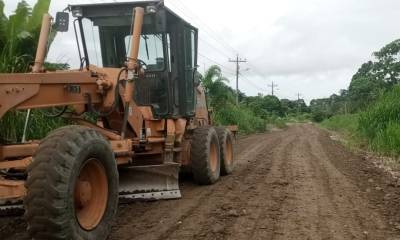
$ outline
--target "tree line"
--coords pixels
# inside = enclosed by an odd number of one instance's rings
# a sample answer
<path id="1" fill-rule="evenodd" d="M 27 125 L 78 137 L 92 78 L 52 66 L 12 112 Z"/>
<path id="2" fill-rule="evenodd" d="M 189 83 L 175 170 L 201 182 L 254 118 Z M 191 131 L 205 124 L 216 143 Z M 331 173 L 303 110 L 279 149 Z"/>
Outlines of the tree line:
<path id="1" fill-rule="evenodd" d="M 338 114 L 342 114 L 355 113 L 366 109 L 379 98 L 389 91 L 395 86 L 399 84 L 400 78 L 400 38 L 388 44 L 372 54 L 373 59 L 363 64 L 352 77 L 349 87 L 347 89 L 343 89 L 337 94 L 333 94 L 327 98 L 313 99 L 310 103 L 310 108 L 314 120 L 320 121 Z"/>
<path id="2" fill-rule="evenodd" d="M 217 123 L 225 125 L 239 125 L 239 129 L 245 133 L 260 131 L 264 131 L 267 124 L 278 124 L 284 122 L 287 117 L 304 114 L 308 114 L 310 110 L 303 99 L 294 100 L 284 99 L 280 99 L 275 96 L 258 94 L 257 96 L 247 96 L 243 92 L 239 92 L 239 105 L 236 105 L 235 99 L 236 95 L 236 91 L 226 84 L 230 81 L 223 75 L 220 67 L 215 64 L 206 70 L 201 77 L 202 83 L 206 90 L 208 102 L 208 104 L 214 111 L 214 117 Z"/>

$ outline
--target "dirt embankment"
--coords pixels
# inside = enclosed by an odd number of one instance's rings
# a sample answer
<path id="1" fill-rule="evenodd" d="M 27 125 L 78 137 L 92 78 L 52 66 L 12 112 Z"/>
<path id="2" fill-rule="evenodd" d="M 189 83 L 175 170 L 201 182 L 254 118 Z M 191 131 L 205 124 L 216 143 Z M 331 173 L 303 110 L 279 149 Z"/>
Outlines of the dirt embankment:
<path id="1" fill-rule="evenodd" d="M 236 146 L 237 165 L 234 174 L 223 178 L 213 186 L 197 186 L 185 179 L 182 184 L 183 199 L 176 200 L 129 204 L 120 206 L 117 222 L 113 228 L 110 239 L 228 239 L 400 239 L 400 235 L 397 231 L 400 226 L 400 188 L 387 176 L 362 157 L 349 152 L 339 144 L 331 140 L 327 133 L 311 125 L 294 125 L 286 130 L 250 136 L 239 140 Z M 22 233 L 26 224 L 19 218 L 0 218 L 0 238 L 16 239 L 16 232 Z"/>

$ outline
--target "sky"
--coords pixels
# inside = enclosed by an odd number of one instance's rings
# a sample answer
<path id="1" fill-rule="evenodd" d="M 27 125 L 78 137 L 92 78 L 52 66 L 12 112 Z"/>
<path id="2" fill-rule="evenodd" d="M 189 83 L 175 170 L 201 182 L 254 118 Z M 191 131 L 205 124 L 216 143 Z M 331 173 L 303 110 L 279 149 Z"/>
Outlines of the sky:
<path id="1" fill-rule="evenodd" d="M 312 99 L 326 97 L 348 87 L 352 76 L 363 63 L 372 59 L 372 53 L 400 36 L 399 18 L 400 14 L 400 0 L 394 0 L 249 0 L 245 1 L 227 0 L 165 0 L 165 5 L 199 29 L 199 71 L 203 72 L 209 65 L 217 64 L 221 66 L 223 73 L 229 80 L 229 85 L 235 88 L 235 64 L 228 61 L 237 55 L 248 62 L 240 63 L 239 89 L 247 95 L 270 94 L 272 82 L 277 85 L 274 92 L 279 98 L 297 99 L 298 94 L 308 102 Z M 70 32 L 58 34 L 48 54 L 48 61 L 59 62 L 68 62 L 75 68 L 79 61 L 73 31 L 70 27 Z M 53 0 L 49 12 L 54 16 L 57 11 L 62 11 L 68 4 L 87 3 L 124 2 L 121 0 Z M 17 5 L 17 0 L 5 0 L 5 14 L 11 14 Z M 31 6 L 37 0 L 26 0 Z"/>

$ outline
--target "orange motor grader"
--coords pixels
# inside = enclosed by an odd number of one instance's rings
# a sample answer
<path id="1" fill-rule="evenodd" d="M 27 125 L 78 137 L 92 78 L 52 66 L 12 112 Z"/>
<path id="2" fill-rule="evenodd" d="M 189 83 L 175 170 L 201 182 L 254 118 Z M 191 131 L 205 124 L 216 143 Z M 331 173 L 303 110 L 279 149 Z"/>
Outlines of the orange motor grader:
<path id="1" fill-rule="evenodd" d="M 233 169 L 232 133 L 226 128 L 212 126 L 206 102 L 205 94 L 197 73 L 197 48 L 198 30 L 163 5 L 162 1 L 139 2 L 83 5 L 73 5 L 57 14 L 54 25 L 49 14 L 44 16 L 34 65 L 30 74 L 0 74 L 0 118 L 8 112 L 35 109 L 52 109 L 52 117 L 67 117 L 73 124 L 54 130 L 41 140 L 32 140 L 0 145 L 0 209 L 24 207 L 30 237 L 34 239 L 106 239 L 109 233 L 111 224 L 116 214 L 118 200 L 181 198 L 178 183 L 179 171 L 191 172 L 196 183 L 211 184 L 218 180 L 220 174 L 230 174 Z M 48 72 L 44 67 L 48 37 L 51 30 L 68 31 L 70 13 L 74 18 L 73 25 L 78 47 L 80 70 Z M 96 120 L 87 121 L 84 116 L 90 111 Z M 29 127 L 29 114 L 27 114 L 25 129 Z"/>

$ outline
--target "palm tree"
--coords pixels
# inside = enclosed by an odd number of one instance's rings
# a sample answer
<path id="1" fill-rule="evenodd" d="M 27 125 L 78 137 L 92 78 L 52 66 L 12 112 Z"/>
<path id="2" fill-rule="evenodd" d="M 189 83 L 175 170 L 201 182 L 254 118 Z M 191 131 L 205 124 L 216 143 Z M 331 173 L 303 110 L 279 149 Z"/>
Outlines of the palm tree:
<path id="1" fill-rule="evenodd" d="M 33 61 L 40 32 L 41 21 L 43 14 L 48 12 L 50 3 L 51 0 L 38 0 L 32 10 L 25 0 L 19 2 L 14 13 L 8 17 L 4 13 L 4 4 L 3 0 L 0 0 L 0 73 L 23 72 L 27 72 L 29 69 L 29 64 Z"/>
<path id="2" fill-rule="evenodd" d="M 220 107 L 226 104 L 230 103 L 234 103 L 234 94 L 231 88 L 224 83 L 230 81 L 225 77 L 223 75 L 220 67 L 216 65 L 211 65 L 206 71 L 202 77 L 202 84 L 205 88 L 209 98 L 209 101 L 213 107 Z"/>

